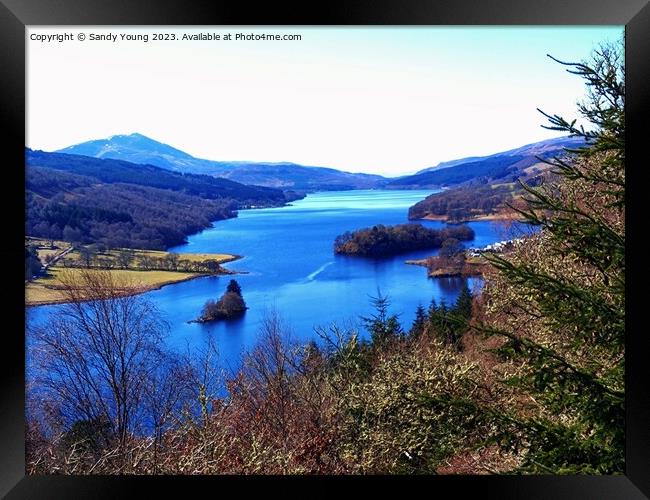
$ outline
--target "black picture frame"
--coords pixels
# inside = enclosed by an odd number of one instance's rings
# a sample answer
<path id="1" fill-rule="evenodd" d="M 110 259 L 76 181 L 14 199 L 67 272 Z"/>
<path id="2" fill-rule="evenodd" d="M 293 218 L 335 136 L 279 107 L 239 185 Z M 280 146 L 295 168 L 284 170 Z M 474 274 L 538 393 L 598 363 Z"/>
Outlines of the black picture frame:
<path id="1" fill-rule="evenodd" d="M 626 337 L 626 472 L 620 476 L 436 476 L 424 478 L 428 492 L 453 491 L 455 496 L 470 493 L 489 498 L 559 499 L 563 498 L 616 499 L 650 498 L 650 383 L 647 342 L 641 312 L 643 292 L 633 293 L 642 283 L 640 248 L 642 199 L 643 125 L 647 120 L 644 112 L 650 109 L 650 7 L 645 0 L 462 0 L 428 1 L 408 0 L 342 1 L 294 6 L 269 3 L 253 6 L 245 2 L 222 2 L 174 0 L 0 0 L 0 132 L 5 140 L 2 158 L 3 187 L 2 192 L 4 236 L 0 251 L 4 270 L 0 351 L 3 355 L 0 397 L 0 495 L 9 498 L 114 498 L 149 493 L 153 485 L 163 486 L 167 493 L 180 492 L 188 496 L 189 488 L 200 487 L 221 488 L 234 480 L 239 491 L 247 485 L 259 485 L 259 479 L 230 478 L 25 476 L 24 449 L 24 280 L 19 258 L 24 245 L 25 51 L 25 25 L 451 25 L 626 25 L 627 138 L 628 194 L 627 233 L 627 259 L 636 270 L 628 280 Z M 362 480 L 365 486 L 369 478 L 332 478 L 321 482 L 341 490 Z M 394 485 L 403 490 L 400 477 L 382 477 L 382 487 Z M 303 484 L 305 479 L 285 478 L 287 486 Z"/>

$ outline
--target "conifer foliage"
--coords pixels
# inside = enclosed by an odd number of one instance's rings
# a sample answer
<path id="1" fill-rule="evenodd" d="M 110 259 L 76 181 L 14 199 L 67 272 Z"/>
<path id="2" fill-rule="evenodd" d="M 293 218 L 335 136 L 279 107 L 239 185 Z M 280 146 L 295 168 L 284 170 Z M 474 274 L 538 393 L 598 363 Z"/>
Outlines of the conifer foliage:
<path id="1" fill-rule="evenodd" d="M 599 48 L 588 63 L 560 63 L 587 82 L 588 96 L 578 107 L 586 126 L 546 113 L 550 128 L 587 139 L 587 145 L 551 161 L 548 173 L 534 187 L 522 182 L 526 203 L 513 208 L 540 230 L 515 242 L 502 253 L 487 253 L 483 289 L 475 294 L 465 285 L 454 303 L 432 301 L 428 309 L 418 306 L 412 326 L 405 332 L 386 295 L 370 297 L 375 312 L 361 318 L 366 335 L 355 327 L 318 327 L 319 341 L 305 345 L 291 340 L 290 329 L 276 312 L 262 320 L 257 344 L 242 358 L 242 368 L 227 376 L 212 346 L 195 358 L 181 359 L 164 350 L 166 327 L 159 312 L 143 298 L 123 296 L 124 286 L 105 274 L 84 273 L 94 295 L 86 295 L 73 281 L 66 289 L 73 301 L 53 323 L 37 330 L 38 360 L 47 367 L 43 394 L 27 386 L 26 462 L 28 474 L 388 474 L 475 474 L 479 473 L 618 474 L 624 471 L 625 211 L 625 94 L 622 47 L 612 45 Z M 239 283 L 231 279 L 219 301 L 208 300 L 198 321 L 239 318 L 247 310 Z M 336 239 L 342 245 L 363 243 L 360 248 L 397 248 L 382 242 L 382 235 L 418 235 L 421 229 L 375 227 Z M 153 432 L 140 425 L 145 417 Z"/>
<path id="2" fill-rule="evenodd" d="M 625 141 L 624 109 L 625 93 L 622 46 L 610 44 L 597 49 L 589 61 L 578 63 L 558 62 L 585 80 L 589 92 L 577 109 L 587 124 L 580 126 L 561 117 L 544 113 L 550 123 L 547 127 L 587 139 L 585 148 L 569 151 L 567 156 L 549 161 L 552 173 L 541 186 L 533 187 L 525 185 L 527 208 L 519 211 L 529 223 L 540 226 L 541 231 L 507 256 L 485 255 L 501 273 L 486 285 L 489 319 L 484 331 L 504 339 L 499 351 L 509 374 L 505 379 L 522 402 L 504 421 L 504 440 L 512 449 L 525 449 L 520 471 L 538 473 L 623 473 L 624 462 L 625 229 L 624 225 Z"/>

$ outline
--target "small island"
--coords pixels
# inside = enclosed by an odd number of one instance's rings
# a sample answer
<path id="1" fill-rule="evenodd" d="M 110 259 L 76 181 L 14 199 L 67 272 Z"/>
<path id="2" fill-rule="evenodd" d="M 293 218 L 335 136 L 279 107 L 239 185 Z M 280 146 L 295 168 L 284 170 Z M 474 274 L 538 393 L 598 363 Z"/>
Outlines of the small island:
<path id="1" fill-rule="evenodd" d="M 404 262 L 407 264 L 420 265 L 427 268 L 427 276 L 430 278 L 441 278 L 482 276 L 484 271 L 488 264 L 481 256 L 468 256 L 463 252 L 453 255 L 445 255 L 431 256 L 424 259 L 416 260 L 408 260 Z"/>
<path id="2" fill-rule="evenodd" d="M 468 241 L 474 239 L 474 232 L 469 226 L 463 225 L 448 227 L 441 229 L 429 229 L 418 223 L 408 223 L 391 226 L 378 225 L 343 234 L 336 237 L 334 245 L 335 253 L 340 254 L 370 257 L 387 257 L 410 251 L 441 248 L 446 240 Z"/>
<path id="3" fill-rule="evenodd" d="M 201 323 L 209 322 L 219 320 L 223 320 L 234 319 L 242 316 L 248 308 L 245 303 L 239 283 L 235 280 L 231 279 L 224 294 L 216 302 L 210 299 L 206 302 L 200 315 L 196 322 Z"/>

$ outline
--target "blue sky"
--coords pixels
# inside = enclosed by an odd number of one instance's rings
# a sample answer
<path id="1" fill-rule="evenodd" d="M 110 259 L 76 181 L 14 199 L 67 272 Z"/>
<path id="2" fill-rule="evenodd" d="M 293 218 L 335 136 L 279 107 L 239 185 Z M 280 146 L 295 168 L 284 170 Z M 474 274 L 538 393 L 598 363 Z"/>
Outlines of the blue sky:
<path id="1" fill-rule="evenodd" d="M 27 145 L 34 149 L 53 150 L 84 141 L 124 133 L 139 132 L 200 157 L 217 160 L 290 161 L 303 164 L 329 166 L 351 171 L 399 175 L 461 157 L 489 154 L 558 135 L 540 128 L 545 121 L 535 108 L 573 118 L 576 101 L 584 95 L 584 83 L 545 55 L 573 61 L 584 59 L 599 42 L 621 39 L 624 27 L 552 27 L 482 27 L 310 28 L 180 27 L 158 28 L 92 27 L 76 28 L 31 27 L 28 31 L 28 106 Z M 166 33 L 298 33 L 301 41 L 264 41 L 88 42 L 43 43 L 29 40 L 29 33 L 152 33 L 162 31 Z"/>

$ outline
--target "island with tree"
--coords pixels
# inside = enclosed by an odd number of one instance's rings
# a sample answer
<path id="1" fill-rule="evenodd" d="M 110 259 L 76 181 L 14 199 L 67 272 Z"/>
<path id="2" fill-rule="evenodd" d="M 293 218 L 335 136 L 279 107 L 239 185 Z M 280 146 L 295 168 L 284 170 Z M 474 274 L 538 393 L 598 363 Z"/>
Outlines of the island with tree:
<path id="1" fill-rule="evenodd" d="M 239 283 L 235 280 L 231 279 L 224 294 L 216 302 L 210 299 L 205 303 L 200 316 L 196 321 L 201 323 L 209 321 L 234 319 L 242 316 L 248 308 L 245 303 Z"/>
<path id="2" fill-rule="evenodd" d="M 150 295 L 125 295 L 127 266 L 175 268 L 188 258 L 135 252 L 135 258 L 122 243 L 104 251 L 65 246 L 86 244 L 83 239 L 67 242 L 26 242 L 25 280 L 39 279 L 45 265 L 71 272 L 60 278 L 64 303 L 52 309 L 46 321 L 30 321 L 26 333 L 24 460 L 26 475 L 322 474 L 515 475 L 587 475 L 606 487 L 598 497 L 611 497 L 611 477 L 628 471 L 626 423 L 631 405 L 625 376 L 630 351 L 638 362 L 644 355 L 626 320 L 626 136 L 624 44 L 600 46 L 587 62 L 561 64 L 584 79 L 588 90 L 578 109 L 587 126 L 576 125 L 576 118 L 544 113 L 550 128 L 586 139 L 589 147 L 548 161 L 551 174 L 540 185 L 523 184 L 521 217 L 537 231 L 475 251 L 461 249 L 461 227 L 430 229 L 412 226 L 377 226 L 338 237 L 339 253 L 381 255 L 420 248 L 440 248 L 431 265 L 438 274 L 477 256 L 486 262 L 481 287 L 473 291 L 466 284 L 453 304 L 431 298 L 425 287 L 412 286 L 412 299 L 421 300 L 411 325 L 402 322 L 385 295 L 370 298 L 375 311 L 360 316 L 360 327 L 332 324 L 314 329 L 321 341 L 299 344 L 278 311 L 263 317 L 253 346 L 242 353 L 241 364 L 228 374 L 209 335 L 204 347 L 181 357 L 174 347 L 165 315 Z M 244 314 L 246 308 L 239 283 L 231 279 L 222 298 L 204 306 L 203 321 Z M 92 228 L 102 227 L 108 214 L 95 211 Z M 54 207 L 41 215 L 59 219 Z M 568 491 L 564 478 L 554 492 Z"/>
<path id="3" fill-rule="evenodd" d="M 410 251 L 441 248 L 446 240 L 468 241 L 474 239 L 474 231 L 468 226 L 464 225 L 452 226 L 439 229 L 429 229 L 418 223 L 410 223 L 390 226 L 385 226 L 381 224 L 351 232 L 347 232 L 336 237 L 333 250 L 338 254 L 354 255 L 368 257 L 387 257 Z"/>

